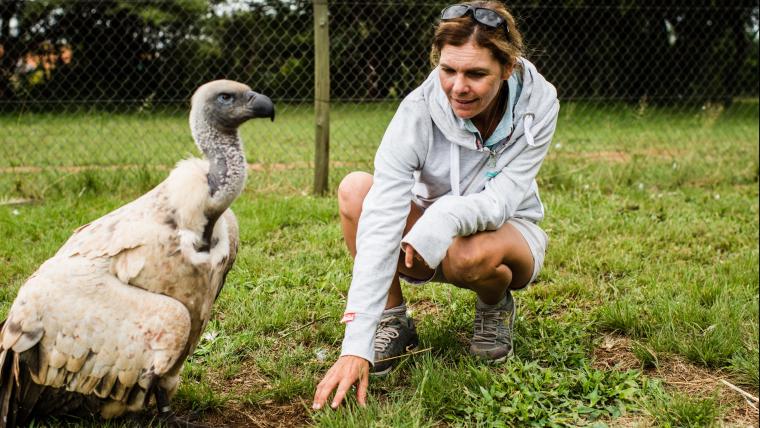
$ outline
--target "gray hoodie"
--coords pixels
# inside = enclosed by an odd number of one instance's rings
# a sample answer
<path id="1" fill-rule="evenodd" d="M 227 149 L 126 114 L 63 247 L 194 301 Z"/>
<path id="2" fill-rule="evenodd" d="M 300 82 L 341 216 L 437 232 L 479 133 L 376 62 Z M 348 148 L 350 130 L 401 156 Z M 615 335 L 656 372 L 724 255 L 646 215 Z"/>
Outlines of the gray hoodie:
<path id="1" fill-rule="evenodd" d="M 555 129 L 559 106 L 555 88 L 540 75 L 533 64 L 521 57 L 521 68 L 523 88 L 514 108 L 513 132 L 509 137 L 489 148 L 483 147 L 473 133 L 464 128 L 464 122 L 453 113 L 435 69 L 424 82 L 403 100 L 387 129 L 375 157 L 373 184 L 364 202 L 357 233 L 357 250 L 344 320 L 346 326 L 341 355 L 355 355 L 373 362 L 373 346 L 374 334 L 385 306 L 390 285 L 397 268 L 401 242 L 410 244 L 429 266 L 435 268 L 440 264 L 454 238 L 501 227 L 509 218 L 518 217 L 538 223 L 545 214 L 539 196 L 535 178 L 549 147 Z M 426 210 L 405 237 L 401 237 L 413 201 Z"/>

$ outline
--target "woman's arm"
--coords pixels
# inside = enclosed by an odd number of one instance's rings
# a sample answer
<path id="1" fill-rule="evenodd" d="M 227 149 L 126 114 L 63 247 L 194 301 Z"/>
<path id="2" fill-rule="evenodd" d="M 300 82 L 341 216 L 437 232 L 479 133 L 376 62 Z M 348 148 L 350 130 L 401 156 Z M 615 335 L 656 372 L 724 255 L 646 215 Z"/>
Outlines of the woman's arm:
<path id="1" fill-rule="evenodd" d="M 359 404 L 364 405 L 367 391 L 369 364 L 373 362 L 374 351 L 373 346 L 374 334 L 386 303 L 389 289 L 397 268 L 401 237 L 410 209 L 415 170 L 419 169 L 423 163 L 430 143 L 432 124 L 424 101 L 415 92 L 402 102 L 387 129 L 375 158 L 375 168 L 372 187 L 365 198 L 358 226 L 356 245 L 357 250 L 345 313 L 342 320 L 346 325 L 341 355 L 318 385 L 314 398 L 313 409 L 322 408 L 334 390 L 336 391 L 331 406 L 337 408 L 351 386 L 358 382 L 357 397 Z"/>
<path id="2" fill-rule="evenodd" d="M 414 180 L 414 171 L 420 168 L 426 156 L 432 125 L 422 100 L 407 99 L 402 103 L 387 129 L 375 158 L 375 168 L 372 187 L 365 198 L 358 226 L 356 244 L 357 254 L 354 262 L 353 275 L 344 318 L 346 328 L 341 355 L 355 355 L 371 361 L 374 353 L 372 343 L 376 327 L 386 303 L 388 291 L 397 268 L 402 233 L 410 210 Z"/>

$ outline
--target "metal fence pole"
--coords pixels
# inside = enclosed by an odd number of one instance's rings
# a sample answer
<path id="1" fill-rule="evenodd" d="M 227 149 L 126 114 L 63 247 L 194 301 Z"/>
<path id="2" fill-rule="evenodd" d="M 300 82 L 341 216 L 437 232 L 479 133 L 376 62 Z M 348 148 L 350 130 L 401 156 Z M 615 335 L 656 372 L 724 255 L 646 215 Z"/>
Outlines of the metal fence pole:
<path id="1" fill-rule="evenodd" d="M 314 194 L 323 194 L 327 191 L 328 185 L 329 153 L 329 114 L 330 104 L 329 41 L 328 0 L 314 0 L 313 4 L 315 56 L 315 158 Z"/>

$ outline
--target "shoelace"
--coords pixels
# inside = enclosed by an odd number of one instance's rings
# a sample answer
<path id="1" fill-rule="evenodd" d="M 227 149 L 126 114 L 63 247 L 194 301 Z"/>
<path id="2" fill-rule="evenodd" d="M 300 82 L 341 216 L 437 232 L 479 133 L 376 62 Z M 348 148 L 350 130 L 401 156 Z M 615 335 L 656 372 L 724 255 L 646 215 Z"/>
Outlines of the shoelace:
<path id="1" fill-rule="evenodd" d="M 507 337 L 511 336 L 510 328 L 504 324 L 504 320 L 512 314 L 503 308 L 492 310 L 477 310 L 474 323 L 475 329 L 472 341 L 484 344 L 491 344 L 495 342 L 499 339 L 499 334 L 501 329 L 505 330 L 505 336 L 501 338 L 501 342 L 508 342 Z"/>
<path id="2" fill-rule="evenodd" d="M 399 337 L 399 330 L 400 326 L 397 318 L 392 315 L 381 320 L 375 336 L 375 340 L 374 351 L 379 352 L 384 352 L 393 339 Z"/>

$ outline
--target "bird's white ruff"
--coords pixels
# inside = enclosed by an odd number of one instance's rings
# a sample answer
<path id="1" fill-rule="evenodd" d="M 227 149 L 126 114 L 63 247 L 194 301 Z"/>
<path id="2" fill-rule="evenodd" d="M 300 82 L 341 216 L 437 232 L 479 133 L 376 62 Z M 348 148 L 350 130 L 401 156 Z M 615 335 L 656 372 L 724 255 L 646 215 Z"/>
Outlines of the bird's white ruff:
<path id="1" fill-rule="evenodd" d="M 168 193 L 170 197 L 169 203 L 172 208 L 176 209 L 180 252 L 190 263 L 196 266 L 215 266 L 229 255 L 229 240 L 226 222 L 222 216 L 216 222 L 213 236 L 219 237 L 219 242 L 208 252 L 201 252 L 197 250 L 203 243 L 202 235 L 207 221 L 205 213 L 209 206 L 210 199 L 207 192 L 199 192 L 198 188 L 208 188 L 207 177 L 209 165 L 208 161 L 197 159 L 188 159 L 179 162 L 167 180 Z"/>

